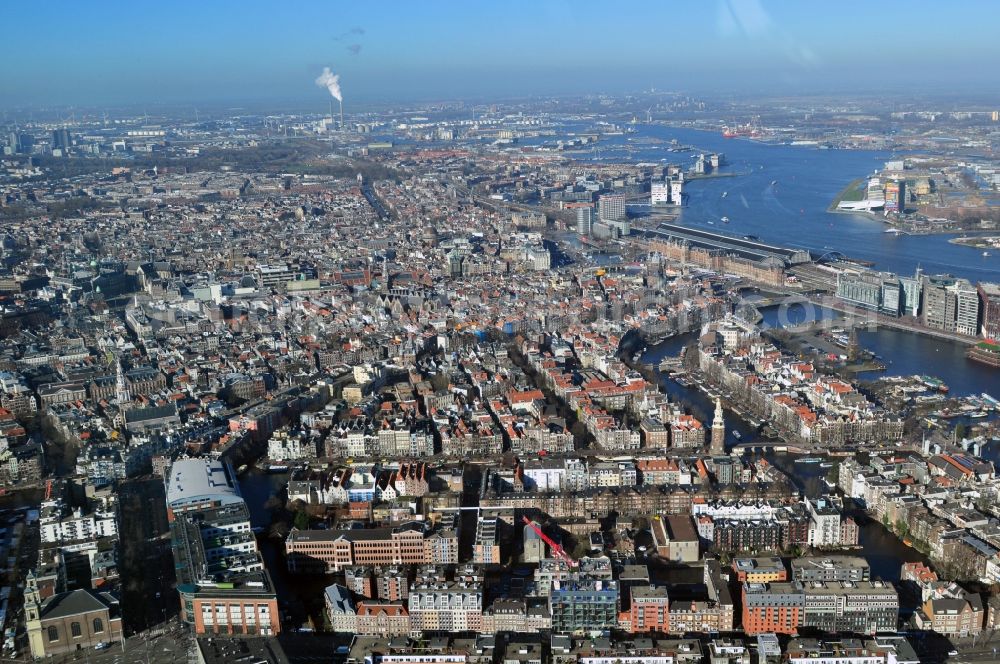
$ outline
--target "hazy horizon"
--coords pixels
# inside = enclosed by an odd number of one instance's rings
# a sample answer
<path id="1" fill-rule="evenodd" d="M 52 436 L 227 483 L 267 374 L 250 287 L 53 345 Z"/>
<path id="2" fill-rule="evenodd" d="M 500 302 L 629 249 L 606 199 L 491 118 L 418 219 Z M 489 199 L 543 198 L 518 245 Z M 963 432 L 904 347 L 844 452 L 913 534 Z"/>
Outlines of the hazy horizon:
<path id="1" fill-rule="evenodd" d="M 450 2 L 333 5 L 308 1 L 291 7 L 260 2 L 176 3 L 165 5 L 98 3 L 20 3 L 6 7 L 10 29 L 0 48 L 6 66 L 0 74 L 0 97 L 4 106 L 223 103 L 238 101 L 326 104 L 329 96 L 313 82 L 325 66 L 339 75 L 346 106 L 395 101 L 540 95 L 616 94 L 650 88 L 723 96 L 843 93 L 983 94 L 1000 80 L 990 65 L 1000 51 L 992 30 L 1000 16 L 1000 4 L 978 1 L 955 3 L 944 11 L 928 2 L 842 2 L 835 5 L 757 0 L 717 0 L 689 5 L 658 3 L 631 5 L 624 12 L 599 2 L 513 2 L 496 5 Z"/>

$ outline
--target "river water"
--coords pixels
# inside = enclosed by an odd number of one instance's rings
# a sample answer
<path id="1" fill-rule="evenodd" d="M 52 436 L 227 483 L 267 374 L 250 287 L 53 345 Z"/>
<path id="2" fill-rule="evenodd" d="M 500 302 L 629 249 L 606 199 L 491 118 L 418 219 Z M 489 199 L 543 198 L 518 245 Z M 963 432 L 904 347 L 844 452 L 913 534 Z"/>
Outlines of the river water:
<path id="1" fill-rule="evenodd" d="M 812 147 L 764 144 L 744 139 L 726 139 L 716 132 L 638 124 L 634 135 L 601 138 L 601 156 L 610 161 L 678 163 L 687 166 L 699 152 L 668 152 L 670 139 L 705 152 L 724 152 L 727 162 L 721 172 L 739 175 L 690 181 L 685 188 L 689 198 L 678 219 L 683 224 L 742 235 L 754 235 L 766 242 L 809 249 L 817 256 L 834 250 L 850 257 L 875 262 L 876 268 L 911 275 L 919 265 L 927 273 L 950 273 L 976 281 L 1000 280 L 1000 256 L 983 257 L 981 250 L 948 243 L 949 235 L 900 236 L 885 233 L 887 226 L 876 217 L 827 212 L 832 201 L 852 180 L 872 174 L 894 155 L 886 151 L 824 150 Z M 652 138 L 666 142 L 658 145 L 644 145 L 641 141 Z M 724 215 L 731 220 L 727 225 L 720 222 Z"/>
<path id="2" fill-rule="evenodd" d="M 944 235 L 912 236 L 885 234 L 885 225 L 874 217 L 827 212 L 830 203 L 850 181 L 872 173 L 894 155 L 888 152 L 845 150 L 823 150 L 811 147 L 765 144 L 743 139 L 724 139 L 720 133 L 649 125 L 636 125 L 636 134 L 601 138 L 601 154 L 608 161 L 688 163 L 698 152 L 668 152 L 670 140 L 695 147 L 700 151 L 725 153 L 728 164 L 721 171 L 739 175 L 690 181 L 685 188 L 689 196 L 678 221 L 710 230 L 757 236 L 763 241 L 806 248 L 818 255 L 832 251 L 876 263 L 876 268 L 911 275 L 919 265 L 927 273 L 950 273 L 976 281 L 1000 281 L 1000 256 L 982 257 L 981 251 L 949 243 Z M 945 380 L 954 396 L 1000 392 L 1000 372 L 965 358 L 966 346 L 899 330 L 885 328 L 859 334 L 860 343 L 886 361 L 887 371 L 859 376 L 865 380 L 884 375 L 930 374 Z M 770 326 L 794 325 L 813 320 L 834 318 L 839 315 L 826 309 L 796 305 L 763 309 L 764 323 Z M 640 142 L 648 138 L 660 139 L 660 145 L 645 145 Z M 727 225 L 719 223 L 724 215 L 731 220 Z M 668 380 L 668 393 L 677 385 Z M 666 343 L 663 354 L 673 354 Z"/>

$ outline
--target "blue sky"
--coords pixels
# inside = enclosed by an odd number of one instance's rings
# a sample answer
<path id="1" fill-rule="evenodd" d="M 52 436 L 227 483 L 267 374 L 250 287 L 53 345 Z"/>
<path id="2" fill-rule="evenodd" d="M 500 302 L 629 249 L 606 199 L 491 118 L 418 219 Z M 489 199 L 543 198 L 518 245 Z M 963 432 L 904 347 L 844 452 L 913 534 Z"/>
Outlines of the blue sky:
<path id="1" fill-rule="evenodd" d="M 619 92 L 647 88 L 713 93 L 864 91 L 992 92 L 998 84 L 1000 1 L 852 1 L 691 0 L 687 2 L 451 1 L 262 2 L 251 0 L 73 2 L 65 1 L 9 0 L 3 4 L 4 36 L 0 45 L 0 106 L 258 100 L 308 101 L 326 94 L 312 83 L 325 65 L 340 74 L 345 101 L 504 97 L 541 93 Z"/>

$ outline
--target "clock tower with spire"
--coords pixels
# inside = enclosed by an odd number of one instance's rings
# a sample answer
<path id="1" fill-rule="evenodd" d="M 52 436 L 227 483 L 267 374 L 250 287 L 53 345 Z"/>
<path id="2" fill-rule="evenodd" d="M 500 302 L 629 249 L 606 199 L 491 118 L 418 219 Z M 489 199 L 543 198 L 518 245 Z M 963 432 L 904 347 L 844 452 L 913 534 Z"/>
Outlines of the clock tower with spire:
<path id="1" fill-rule="evenodd" d="M 721 455 L 725 454 L 725 424 L 721 400 L 717 398 L 715 412 L 711 430 L 710 454 L 715 455 Z"/>

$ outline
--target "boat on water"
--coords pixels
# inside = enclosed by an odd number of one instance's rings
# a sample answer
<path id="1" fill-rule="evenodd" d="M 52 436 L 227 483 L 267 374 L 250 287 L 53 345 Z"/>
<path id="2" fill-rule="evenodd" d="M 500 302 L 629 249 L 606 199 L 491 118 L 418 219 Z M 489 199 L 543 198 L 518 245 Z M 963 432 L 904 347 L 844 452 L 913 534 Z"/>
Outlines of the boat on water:
<path id="1" fill-rule="evenodd" d="M 985 418 L 989 415 L 987 412 L 980 410 L 968 413 L 968 417 L 971 419 L 978 419 Z"/>
<path id="2" fill-rule="evenodd" d="M 731 433 L 738 440 L 742 439 L 742 435 L 739 431 L 734 429 Z"/>
<path id="3" fill-rule="evenodd" d="M 267 472 L 272 473 L 281 473 L 289 471 L 289 466 L 286 464 L 269 464 L 267 467 Z"/>
<path id="4" fill-rule="evenodd" d="M 770 185 L 773 186 L 777 184 L 777 180 L 775 179 L 770 182 Z"/>
<path id="5" fill-rule="evenodd" d="M 244 465 L 240 465 L 237 469 L 237 473 L 238 475 L 242 475 L 247 469 L 248 468 L 247 464 L 242 464 Z"/>
<path id="6" fill-rule="evenodd" d="M 730 220 L 729 220 L 728 216 L 723 216 L 720 220 L 724 223 L 729 223 Z"/>
<path id="7" fill-rule="evenodd" d="M 982 256 L 987 257 L 989 257 L 991 254 L 987 251 L 983 251 L 982 254 Z"/>
<path id="8" fill-rule="evenodd" d="M 940 379 L 925 375 L 919 377 L 920 382 L 929 388 L 937 390 L 946 394 L 949 390 L 949 387 Z"/>
<path id="9" fill-rule="evenodd" d="M 824 463 L 820 463 L 820 467 L 823 468 L 831 468 L 834 464 L 830 462 L 822 462 Z"/>
<path id="10" fill-rule="evenodd" d="M 728 191 L 723 191 L 721 196 L 722 198 L 726 198 L 728 195 Z"/>
<path id="11" fill-rule="evenodd" d="M 796 459 L 794 463 L 813 464 L 820 463 L 821 459 L 813 457 L 806 457 L 808 458 Z"/>

